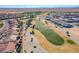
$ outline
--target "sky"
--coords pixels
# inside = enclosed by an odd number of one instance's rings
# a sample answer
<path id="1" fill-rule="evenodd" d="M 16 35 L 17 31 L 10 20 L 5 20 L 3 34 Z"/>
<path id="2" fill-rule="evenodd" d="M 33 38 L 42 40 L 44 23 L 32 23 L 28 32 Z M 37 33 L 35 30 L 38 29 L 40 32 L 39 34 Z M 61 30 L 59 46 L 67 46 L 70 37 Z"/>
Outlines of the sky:
<path id="1" fill-rule="evenodd" d="M 0 8 L 70 8 L 79 7 L 79 5 L 0 5 Z"/>

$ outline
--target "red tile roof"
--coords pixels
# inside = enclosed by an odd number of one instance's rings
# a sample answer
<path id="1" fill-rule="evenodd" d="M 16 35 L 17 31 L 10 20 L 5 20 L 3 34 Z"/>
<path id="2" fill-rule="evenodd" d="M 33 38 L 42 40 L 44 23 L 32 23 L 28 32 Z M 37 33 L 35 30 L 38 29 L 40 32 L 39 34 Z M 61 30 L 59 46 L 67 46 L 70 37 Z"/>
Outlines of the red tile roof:
<path id="1" fill-rule="evenodd" d="M 15 44 L 17 44 L 13 41 L 9 41 L 1 43 L 0 44 L 0 52 L 13 52 L 15 48 Z"/>
<path id="2" fill-rule="evenodd" d="M 8 44 L 8 42 L 4 43 L 0 43 L 0 52 L 2 52 L 7 48 Z"/>

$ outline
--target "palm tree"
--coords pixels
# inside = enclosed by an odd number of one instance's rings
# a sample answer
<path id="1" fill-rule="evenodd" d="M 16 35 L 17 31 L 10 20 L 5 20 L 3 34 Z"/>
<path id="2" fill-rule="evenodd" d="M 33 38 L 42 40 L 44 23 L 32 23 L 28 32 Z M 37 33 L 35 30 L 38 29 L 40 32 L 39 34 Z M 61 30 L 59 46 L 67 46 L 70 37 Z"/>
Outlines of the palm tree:
<path id="1" fill-rule="evenodd" d="M 37 46 L 34 46 L 34 48 L 37 48 Z"/>
<path id="2" fill-rule="evenodd" d="M 33 38 L 31 38 L 31 42 L 33 42 Z"/>
<path id="3" fill-rule="evenodd" d="M 33 53 L 33 51 L 30 52 Z"/>
<path id="4" fill-rule="evenodd" d="M 66 33 L 68 34 L 66 35 L 70 37 L 70 34 L 68 30 Z"/>

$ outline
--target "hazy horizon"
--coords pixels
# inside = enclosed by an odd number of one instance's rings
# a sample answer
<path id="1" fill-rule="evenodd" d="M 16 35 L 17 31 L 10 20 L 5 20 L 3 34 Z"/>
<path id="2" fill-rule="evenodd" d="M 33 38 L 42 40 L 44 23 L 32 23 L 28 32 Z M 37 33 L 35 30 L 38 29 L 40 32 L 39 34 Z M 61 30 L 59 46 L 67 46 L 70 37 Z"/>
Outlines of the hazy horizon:
<path id="1" fill-rule="evenodd" d="M 78 8 L 79 5 L 0 5 L 0 8 Z"/>

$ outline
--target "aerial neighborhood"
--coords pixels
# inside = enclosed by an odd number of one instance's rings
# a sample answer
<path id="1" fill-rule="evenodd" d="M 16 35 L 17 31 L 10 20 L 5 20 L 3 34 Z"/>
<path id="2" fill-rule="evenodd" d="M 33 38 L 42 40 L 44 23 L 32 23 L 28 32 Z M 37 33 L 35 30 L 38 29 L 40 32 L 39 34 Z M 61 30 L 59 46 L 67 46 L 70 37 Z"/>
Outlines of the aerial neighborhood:
<path id="1" fill-rule="evenodd" d="M 61 53 L 66 52 L 68 53 L 75 52 L 79 53 L 79 33 L 78 35 L 79 31 L 79 8 L 2 8 L 4 9 L 0 9 L 0 53 L 57 53 L 55 52 Z"/>

